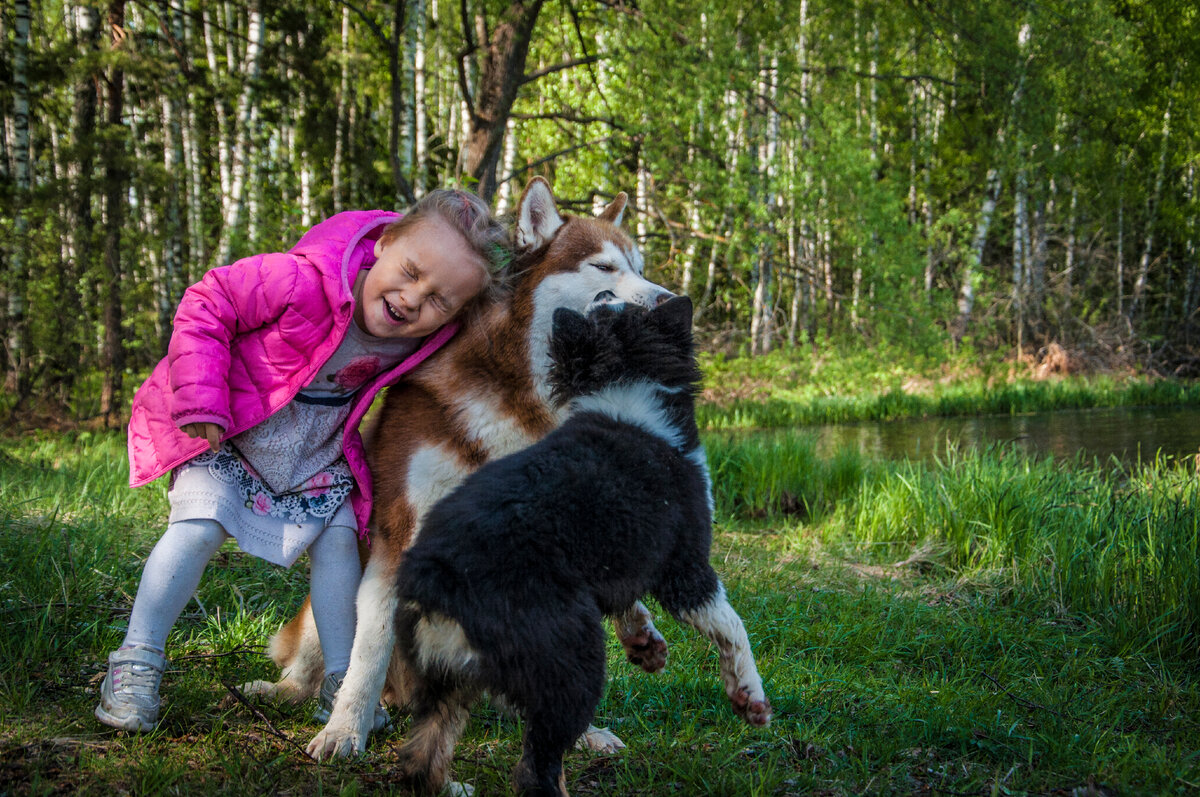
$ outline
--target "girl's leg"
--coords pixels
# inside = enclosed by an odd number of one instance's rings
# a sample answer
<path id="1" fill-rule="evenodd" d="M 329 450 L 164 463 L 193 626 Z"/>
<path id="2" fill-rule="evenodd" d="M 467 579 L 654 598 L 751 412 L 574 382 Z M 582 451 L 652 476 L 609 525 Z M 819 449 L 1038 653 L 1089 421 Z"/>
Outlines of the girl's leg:
<path id="1" fill-rule="evenodd" d="M 198 519 L 172 522 L 147 559 L 122 648 L 139 645 L 163 652 L 171 628 L 195 593 L 207 564 L 229 536 L 216 520 Z"/>
<path id="2" fill-rule="evenodd" d="M 156 725 L 160 704 L 158 690 L 162 672 L 166 665 L 164 650 L 169 630 L 195 592 L 205 567 L 228 535 L 217 521 L 202 519 L 179 521 L 170 524 L 147 560 L 132 611 L 125 641 L 119 649 L 110 654 L 108 672 L 101 687 L 101 702 L 94 713 L 103 724 L 130 731 L 149 731 Z"/>
<path id="3" fill-rule="evenodd" d="M 311 566 L 310 577 L 310 590 L 312 610 L 324 660 L 325 675 L 344 673 L 348 668 L 356 621 L 356 598 L 361 575 L 353 513 L 347 503 L 331 521 L 329 525 L 308 549 Z"/>
<path id="4" fill-rule="evenodd" d="M 362 571 L 358 555 L 356 526 L 352 510 L 347 502 L 339 511 L 322 534 L 310 545 L 308 552 L 311 564 L 310 585 L 311 607 L 324 660 L 325 672 L 318 698 L 319 705 L 313 717 L 320 722 L 328 721 L 335 699 L 349 665 L 356 624 L 356 598 Z M 373 729 L 380 730 L 388 724 L 389 718 L 385 708 L 380 704 L 375 711 Z"/>

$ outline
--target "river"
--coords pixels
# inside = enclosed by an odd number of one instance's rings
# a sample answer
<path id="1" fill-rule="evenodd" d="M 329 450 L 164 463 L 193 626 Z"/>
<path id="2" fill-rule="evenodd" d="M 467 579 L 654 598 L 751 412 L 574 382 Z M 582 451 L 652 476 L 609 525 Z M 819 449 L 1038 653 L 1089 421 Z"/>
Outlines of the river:
<path id="1" fill-rule="evenodd" d="M 1136 407 L 1132 408 L 1067 410 L 1021 415 L 922 419 L 825 425 L 817 429 L 819 451 L 826 454 L 843 447 L 856 448 L 868 455 L 887 458 L 929 459 L 944 452 L 948 444 L 969 448 L 1012 442 L 1030 452 L 1068 459 L 1079 453 L 1105 462 L 1113 458 L 1126 462 L 1152 460 L 1157 452 L 1174 457 L 1191 456 L 1200 452 L 1200 407 Z"/>

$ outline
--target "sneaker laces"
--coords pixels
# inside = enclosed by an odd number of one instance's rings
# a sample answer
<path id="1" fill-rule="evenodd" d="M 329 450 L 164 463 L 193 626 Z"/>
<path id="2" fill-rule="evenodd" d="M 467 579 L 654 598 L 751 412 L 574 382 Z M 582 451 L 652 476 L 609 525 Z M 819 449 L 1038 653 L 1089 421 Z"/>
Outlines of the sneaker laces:
<path id="1" fill-rule="evenodd" d="M 113 664 L 112 673 L 112 690 L 115 695 L 125 699 L 132 699 L 149 703 L 157 703 L 159 687 L 163 671 L 161 668 L 134 660 L 118 658 Z M 118 650 L 118 655 L 125 650 Z"/>

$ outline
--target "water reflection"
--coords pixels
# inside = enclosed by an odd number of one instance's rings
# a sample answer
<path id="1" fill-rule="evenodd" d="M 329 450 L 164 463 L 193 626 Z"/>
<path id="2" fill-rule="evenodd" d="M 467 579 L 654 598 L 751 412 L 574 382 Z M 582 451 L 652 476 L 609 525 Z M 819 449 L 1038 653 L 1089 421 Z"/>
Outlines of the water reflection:
<path id="1" fill-rule="evenodd" d="M 818 429 L 818 450 L 826 455 L 841 447 L 852 447 L 875 457 L 929 459 L 944 452 L 950 442 L 967 449 L 1011 441 L 1033 453 L 1045 454 L 1064 459 L 1074 457 L 1077 452 L 1106 461 L 1111 457 L 1127 462 L 1153 459 L 1157 451 L 1175 457 L 1195 455 L 1200 449 L 1200 407 L 1070 410 L 1027 415 L 965 418 L 941 418 L 823 426 Z"/>

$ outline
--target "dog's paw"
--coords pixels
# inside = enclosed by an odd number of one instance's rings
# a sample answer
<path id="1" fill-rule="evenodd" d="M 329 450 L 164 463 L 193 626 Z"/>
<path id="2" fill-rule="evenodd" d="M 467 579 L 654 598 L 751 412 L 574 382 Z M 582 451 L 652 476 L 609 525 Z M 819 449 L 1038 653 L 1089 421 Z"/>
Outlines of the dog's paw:
<path id="1" fill-rule="evenodd" d="M 599 728 L 590 725 L 575 743 L 576 748 L 603 754 L 613 754 L 627 746 L 614 734 L 607 728 Z"/>
<path id="2" fill-rule="evenodd" d="M 732 707 L 735 713 L 749 724 L 754 726 L 763 727 L 767 726 L 771 720 L 773 711 L 768 699 L 762 695 L 752 698 L 750 686 L 743 686 L 730 696 Z"/>
<path id="3" fill-rule="evenodd" d="M 307 754 L 318 761 L 349 757 L 365 752 L 366 746 L 366 734 L 360 734 L 328 725 L 315 736 L 306 749 Z"/>
<path id="4" fill-rule="evenodd" d="M 621 639 L 628 661 L 641 668 L 648 673 L 654 673 L 664 669 L 667 659 L 667 645 L 665 640 L 655 627 L 648 625 L 635 634 Z"/>

